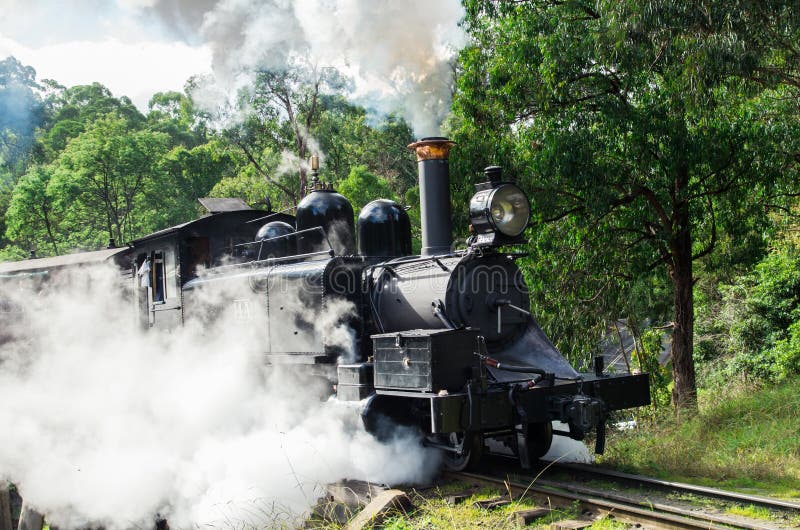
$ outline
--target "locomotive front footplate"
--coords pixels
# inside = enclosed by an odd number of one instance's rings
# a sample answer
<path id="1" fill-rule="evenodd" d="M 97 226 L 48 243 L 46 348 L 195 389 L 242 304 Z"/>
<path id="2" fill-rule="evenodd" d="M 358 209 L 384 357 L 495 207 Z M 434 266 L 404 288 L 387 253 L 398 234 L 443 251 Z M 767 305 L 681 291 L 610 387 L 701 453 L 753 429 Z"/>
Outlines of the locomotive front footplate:
<path id="1" fill-rule="evenodd" d="M 430 400 L 430 432 L 434 434 L 467 431 L 490 431 L 516 426 L 522 419 L 527 423 L 539 423 L 547 421 L 559 421 L 576 426 L 571 431 L 572 436 L 580 439 L 589 430 L 585 420 L 586 405 L 599 407 L 594 418 L 602 422 L 611 411 L 648 405 L 650 398 L 647 374 L 598 376 L 583 373 L 583 381 L 556 382 L 553 386 L 536 387 L 516 392 L 514 383 L 505 383 L 488 386 L 484 391 L 478 384 L 469 384 L 465 392 L 445 393 L 429 393 L 379 389 L 375 394 L 406 399 Z"/>

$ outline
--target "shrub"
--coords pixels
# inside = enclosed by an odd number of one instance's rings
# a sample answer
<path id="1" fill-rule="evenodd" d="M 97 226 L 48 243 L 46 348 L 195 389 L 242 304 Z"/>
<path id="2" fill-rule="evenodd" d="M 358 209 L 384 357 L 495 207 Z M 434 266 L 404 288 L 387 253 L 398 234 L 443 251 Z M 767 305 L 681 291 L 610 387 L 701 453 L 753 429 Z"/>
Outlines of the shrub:
<path id="1" fill-rule="evenodd" d="M 793 249 L 770 253 L 749 273 L 738 277 L 729 285 L 719 285 L 720 298 L 715 305 L 709 304 L 698 308 L 698 335 L 696 339 L 696 360 L 705 364 L 702 369 L 708 382 L 738 376 L 749 381 L 777 381 L 800 372 L 800 254 Z"/>

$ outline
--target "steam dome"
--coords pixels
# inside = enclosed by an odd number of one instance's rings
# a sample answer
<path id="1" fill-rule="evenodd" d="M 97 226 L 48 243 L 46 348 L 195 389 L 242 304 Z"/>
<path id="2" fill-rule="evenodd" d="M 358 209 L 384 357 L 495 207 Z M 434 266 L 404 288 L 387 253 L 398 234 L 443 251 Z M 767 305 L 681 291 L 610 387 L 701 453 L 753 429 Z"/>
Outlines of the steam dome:
<path id="1" fill-rule="evenodd" d="M 353 255 L 355 251 L 354 213 L 350 202 L 342 195 L 331 189 L 315 189 L 306 195 L 296 208 L 296 226 L 297 232 L 317 227 L 322 227 L 333 249 L 337 255 Z M 319 232 L 298 235 L 298 250 L 300 254 L 329 249 L 327 243 Z"/>
<path id="2" fill-rule="evenodd" d="M 357 221 L 358 245 L 359 254 L 366 256 L 395 257 L 410 255 L 412 251 L 410 219 L 406 211 L 396 202 L 385 199 L 379 199 L 368 203 L 362 210 Z"/>
<path id="3" fill-rule="evenodd" d="M 287 223 L 279 221 L 272 221 L 261 226 L 256 235 L 255 240 L 263 243 L 257 246 L 259 253 L 259 259 L 264 259 L 274 257 L 283 257 L 294 253 L 294 238 L 289 236 L 295 232 L 293 227 Z"/>

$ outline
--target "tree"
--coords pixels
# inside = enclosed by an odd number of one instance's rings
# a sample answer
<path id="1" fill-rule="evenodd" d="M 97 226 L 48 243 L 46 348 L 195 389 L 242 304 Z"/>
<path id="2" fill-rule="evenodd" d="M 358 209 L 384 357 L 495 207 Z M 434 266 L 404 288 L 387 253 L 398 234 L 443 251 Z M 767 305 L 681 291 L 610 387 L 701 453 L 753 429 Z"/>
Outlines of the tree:
<path id="1" fill-rule="evenodd" d="M 392 199 L 396 199 L 386 180 L 379 176 L 371 172 L 365 166 L 354 166 L 347 178 L 342 181 L 338 184 L 338 191 L 347 198 L 353 206 L 356 217 L 363 206 L 372 201 L 379 198 Z"/>
<path id="2" fill-rule="evenodd" d="M 7 227 L 6 221 L 7 209 L 11 201 L 12 190 L 18 178 L 25 173 L 34 153 L 36 129 L 45 121 L 47 113 L 41 97 L 43 88 L 36 80 L 36 72 L 32 67 L 24 65 L 12 56 L 0 61 L 0 249 L 9 243 L 6 237 Z"/>
<path id="3" fill-rule="evenodd" d="M 0 174 L 0 249 L 8 246 L 10 242 L 7 237 L 6 233 L 7 229 L 7 210 L 11 201 L 13 190 L 13 186 L 10 181 L 10 177 L 8 177 L 8 181 L 3 177 L 7 177 L 7 174 Z M 2 166 L 0 166 L 0 171 L 2 171 Z"/>
<path id="4" fill-rule="evenodd" d="M 12 56 L 0 61 L 0 164 L 5 165 L 14 178 L 25 172 L 25 161 L 33 144 L 36 129 L 44 119 L 44 107 L 40 96 L 41 86 L 36 80 L 36 72 L 32 67 L 24 65 Z"/>
<path id="5" fill-rule="evenodd" d="M 200 145 L 208 139 L 207 125 L 205 116 L 196 108 L 191 97 L 175 91 L 154 94 L 149 102 L 149 111 L 147 115 L 147 121 L 151 130 L 165 133 L 169 135 L 175 145 L 180 145 L 190 149 Z"/>
<path id="6" fill-rule="evenodd" d="M 196 215 L 197 199 L 206 196 L 241 196 L 239 195 L 212 195 L 212 189 L 236 171 L 235 159 L 219 140 L 215 139 L 204 144 L 188 149 L 182 146 L 175 147 L 163 156 L 158 163 L 160 168 L 166 173 L 164 185 L 168 185 L 169 193 L 164 193 L 164 186 L 150 186 L 145 189 L 146 203 L 152 205 L 152 213 L 148 216 L 151 223 L 157 227 L 163 227 L 190 220 Z M 263 201 L 264 195 L 258 197 Z"/>
<path id="7" fill-rule="evenodd" d="M 95 122 L 111 114 L 123 117 L 133 128 L 144 125 L 145 118 L 127 97 L 115 98 L 108 88 L 98 82 L 88 85 L 79 85 L 68 88 L 61 86 L 54 82 L 48 82 L 50 92 L 45 102 L 51 116 L 43 128 L 41 139 L 47 162 L 55 160 L 66 146 L 68 142 L 90 128 Z"/>
<path id="8" fill-rule="evenodd" d="M 109 240 L 122 242 L 139 234 L 153 205 L 141 200 L 146 187 L 156 187 L 162 196 L 168 194 L 162 183 L 164 174 L 158 163 L 167 151 L 169 140 L 166 134 L 132 128 L 130 123 L 123 118 L 111 114 L 97 120 L 92 126 L 69 143 L 58 159 L 59 168 L 52 184 L 55 193 L 68 210 L 66 220 L 77 228 L 78 237 L 99 243 L 97 230 L 104 230 Z"/>
<path id="9" fill-rule="evenodd" d="M 13 240 L 26 240 L 28 248 L 35 249 L 45 244 L 51 248 L 54 256 L 59 253 L 56 235 L 56 227 L 57 223 L 55 202 L 48 189 L 53 173 L 53 168 L 46 166 L 34 166 L 23 176 L 19 180 L 13 191 L 9 207 L 6 214 L 8 237 Z"/>
<path id="10" fill-rule="evenodd" d="M 225 177 L 218 181 L 210 191 L 208 196 L 213 197 L 227 198 L 231 197 L 243 199 L 252 206 L 263 206 L 268 196 L 271 204 L 277 204 L 274 189 L 259 173 L 251 168 L 247 168 L 233 176 Z"/>
<path id="11" fill-rule="evenodd" d="M 312 154 L 319 154 L 315 146 L 314 131 L 323 109 L 321 99 L 324 94 L 340 90 L 346 82 L 335 68 L 322 68 L 300 61 L 288 68 L 277 70 L 262 70 L 257 73 L 253 88 L 241 95 L 241 105 L 249 110 L 244 121 L 225 130 L 225 137 L 242 152 L 255 169 L 271 184 L 283 192 L 292 206 L 298 203 L 307 186 L 307 159 Z M 265 167 L 260 157 L 268 147 L 281 149 L 284 154 L 283 167 L 273 168 Z M 280 177 L 292 174 L 298 175 L 297 179 Z"/>
<path id="12" fill-rule="evenodd" d="M 353 168 L 357 166 L 366 166 L 369 170 L 386 179 L 395 195 L 401 196 L 416 183 L 417 173 L 414 156 L 407 147 L 414 139 L 410 126 L 401 118 L 391 115 L 387 116 L 377 123 L 368 118 L 366 109 L 349 103 L 341 96 L 326 96 L 321 100 L 322 111 L 315 131 L 321 150 L 325 155 L 325 169 L 327 174 L 333 174 L 330 180 L 337 181 L 347 178 Z"/>
<path id="13" fill-rule="evenodd" d="M 514 1 L 471 0 L 466 2 L 468 27 L 475 44 L 463 52 L 456 105 L 459 140 L 474 159 L 502 163 L 531 190 L 539 222 L 560 223 L 575 218 L 579 236 L 571 248 L 593 275 L 605 276 L 614 283 L 629 283 L 660 271 L 666 272 L 672 289 L 672 331 L 673 401 L 677 407 L 690 411 L 697 407 L 693 351 L 693 287 L 696 277 L 692 263 L 714 252 L 720 233 L 736 233 L 744 222 L 765 218 L 764 211 L 796 192 L 798 137 L 796 113 L 785 80 L 796 72 L 796 65 L 781 64 L 781 75 L 772 75 L 781 38 L 758 30 L 761 39 L 746 38 L 750 22 L 764 7 L 732 1 L 688 3 L 665 0 L 643 3 L 628 1 Z M 783 34 L 796 34 L 796 14 Z M 778 1 L 765 8 L 778 10 Z"/>

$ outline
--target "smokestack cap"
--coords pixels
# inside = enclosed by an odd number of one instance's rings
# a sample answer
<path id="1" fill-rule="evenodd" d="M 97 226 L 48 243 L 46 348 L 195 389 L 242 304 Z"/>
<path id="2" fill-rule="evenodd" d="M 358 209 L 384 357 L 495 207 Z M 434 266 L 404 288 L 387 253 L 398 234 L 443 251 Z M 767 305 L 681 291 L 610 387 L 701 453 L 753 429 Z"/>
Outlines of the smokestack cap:
<path id="1" fill-rule="evenodd" d="M 447 160 L 449 156 L 449 151 L 456 143 L 444 137 L 427 137 L 408 145 L 409 149 L 415 151 L 418 162 L 428 160 Z"/>

